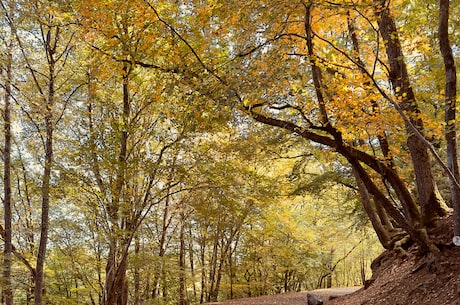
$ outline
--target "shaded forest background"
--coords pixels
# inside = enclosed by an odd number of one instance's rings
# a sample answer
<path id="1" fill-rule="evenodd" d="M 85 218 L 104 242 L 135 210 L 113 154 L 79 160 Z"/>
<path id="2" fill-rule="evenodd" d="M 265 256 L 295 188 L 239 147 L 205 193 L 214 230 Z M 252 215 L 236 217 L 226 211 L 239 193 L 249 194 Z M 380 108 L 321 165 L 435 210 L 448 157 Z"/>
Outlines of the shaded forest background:
<path id="1" fill-rule="evenodd" d="M 459 22 L 449 20 L 449 2 L 389 1 L 245 1 L 163 1 L 133 0 L 17 1 L 1 1 L 1 73 L 3 156 L 3 221 L 0 231 L 3 242 L 2 300 L 4 304 L 137 304 L 194 304 L 232 298 L 336 286 L 360 285 L 370 277 L 369 264 L 384 248 L 404 250 L 404 245 L 416 243 L 422 254 L 440 252 L 425 229 L 436 227 L 438 219 L 453 212 L 456 234 L 460 234 L 460 195 L 456 149 L 456 79 L 457 33 L 448 34 Z"/>

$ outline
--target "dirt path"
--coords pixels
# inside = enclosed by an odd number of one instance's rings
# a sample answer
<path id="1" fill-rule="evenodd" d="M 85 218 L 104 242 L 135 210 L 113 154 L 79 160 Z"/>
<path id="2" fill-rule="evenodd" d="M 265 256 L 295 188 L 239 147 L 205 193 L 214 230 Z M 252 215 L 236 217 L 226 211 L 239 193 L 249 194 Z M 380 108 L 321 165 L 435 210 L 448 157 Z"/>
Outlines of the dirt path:
<path id="1" fill-rule="evenodd" d="M 330 298 L 335 298 L 346 295 L 350 294 L 360 289 L 362 287 L 347 287 L 343 288 L 320 289 L 307 292 L 309 293 L 321 297 L 325 304 L 327 304 L 326 300 L 327 301 Z"/>
<path id="2" fill-rule="evenodd" d="M 215 304 L 224 305 L 306 305 L 307 303 L 306 298 L 308 293 L 313 294 L 319 296 L 324 300 L 324 304 L 327 305 L 327 301 L 330 296 L 339 296 L 349 294 L 359 289 L 361 287 L 351 287 L 347 288 L 339 288 L 323 289 L 315 290 L 307 292 L 294 292 L 275 295 L 264 296 L 249 298 L 245 298 L 223 301 L 225 302 L 211 303 L 207 303 L 207 305 Z"/>

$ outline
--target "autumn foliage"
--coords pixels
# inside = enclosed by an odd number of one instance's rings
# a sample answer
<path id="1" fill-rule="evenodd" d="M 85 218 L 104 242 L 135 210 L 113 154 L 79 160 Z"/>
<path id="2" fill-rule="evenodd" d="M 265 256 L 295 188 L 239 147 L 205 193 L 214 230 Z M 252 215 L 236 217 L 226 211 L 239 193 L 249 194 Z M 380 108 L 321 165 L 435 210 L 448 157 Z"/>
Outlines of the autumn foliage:
<path id="1" fill-rule="evenodd" d="M 33 1 L 2 0 L 0 72 L 3 107 L 3 219 L 0 232 L 4 243 L 2 289 L 4 304 L 187 304 L 334 285 L 358 284 L 366 280 L 369 260 L 378 250 L 367 227 L 371 227 L 381 246 L 403 253 L 409 245 L 416 245 L 421 253 L 437 255 L 440 244 L 429 234 L 443 218 L 453 215 L 454 234 L 460 235 L 460 193 L 456 133 L 456 90 L 457 22 L 458 5 L 446 0 L 434 4 L 411 0 L 315 1 L 190 1 L 115 0 Z"/>

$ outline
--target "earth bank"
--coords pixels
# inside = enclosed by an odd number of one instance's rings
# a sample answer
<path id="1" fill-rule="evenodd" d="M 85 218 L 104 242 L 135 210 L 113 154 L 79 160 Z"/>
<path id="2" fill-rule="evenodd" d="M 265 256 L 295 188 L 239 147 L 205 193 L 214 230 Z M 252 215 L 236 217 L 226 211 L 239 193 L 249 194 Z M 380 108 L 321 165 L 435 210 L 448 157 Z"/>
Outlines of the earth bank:
<path id="1" fill-rule="evenodd" d="M 337 292 L 329 289 L 306 292 L 290 293 L 268 296 L 231 300 L 213 304 L 232 305 L 307 305 L 307 293 L 315 294 L 321 296 L 325 305 L 460 305 L 460 248 L 452 244 L 452 231 L 450 219 L 445 219 L 443 223 L 436 229 L 428 233 L 440 249 L 440 253 L 436 256 L 432 254 L 422 256 L 415 245 L 408 246 L 404 254 L 399 251 L 387 251 L 374 260 L 372 267 L 373 271 L 373 278 L 362 288 L 358 289 L 341 290 L 345 293 L 352 293 L 329 300 L 329 296 Z"/>

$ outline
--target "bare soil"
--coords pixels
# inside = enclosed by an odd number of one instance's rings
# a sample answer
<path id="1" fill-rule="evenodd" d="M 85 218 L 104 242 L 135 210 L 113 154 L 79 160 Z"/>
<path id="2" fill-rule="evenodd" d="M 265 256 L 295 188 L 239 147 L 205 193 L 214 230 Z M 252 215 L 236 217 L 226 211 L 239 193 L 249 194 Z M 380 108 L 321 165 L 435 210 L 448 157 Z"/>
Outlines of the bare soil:
<path id="1" fill-rule="evenodd" d="M 364 288 L 358 289 L 354 288 L 348 291 L 341 291 L 352 293 L 329 301 L 329 296 L 337 294 L 337 290 L 318 290 L 309 292 L 321 296 L 325 305 L 460 305 L 460 247 L 454 246 L 451 240 L 452 236 L 452 231 L 450 219 L 445 219 L 438 229 L 428 232 L 441 251 L 439 255 L 421 255 L 416 245 L 408 246 L 405 255 L 395 251 L 387 251 L 374 260 L 373 267 L 373 278 Z M 306 297 L 307 292 L 298 292 L 267 296 L 230 300 L 214 304 L 231 305 L 307 305 Z"/>
<path id="2" fill-rule="evenodd" d="M 323 300 L 328 300 L 332 296 L 341 296 L 349 294 L 358 290 L 361 287 L 346 287 L 344 288 L 340 288 L 320 289 L 307 292 L 292 292 L 274 295 L 270 295 L 257 297 L 236 299 L 213 303 L 208 303 L 205 305 L 273 305 L 277 305 L 298 304 L 307 305 L 307 293 L 311 293 L 319 297 Z M 325 302 L 324 304 L 329 304 Z"/>

